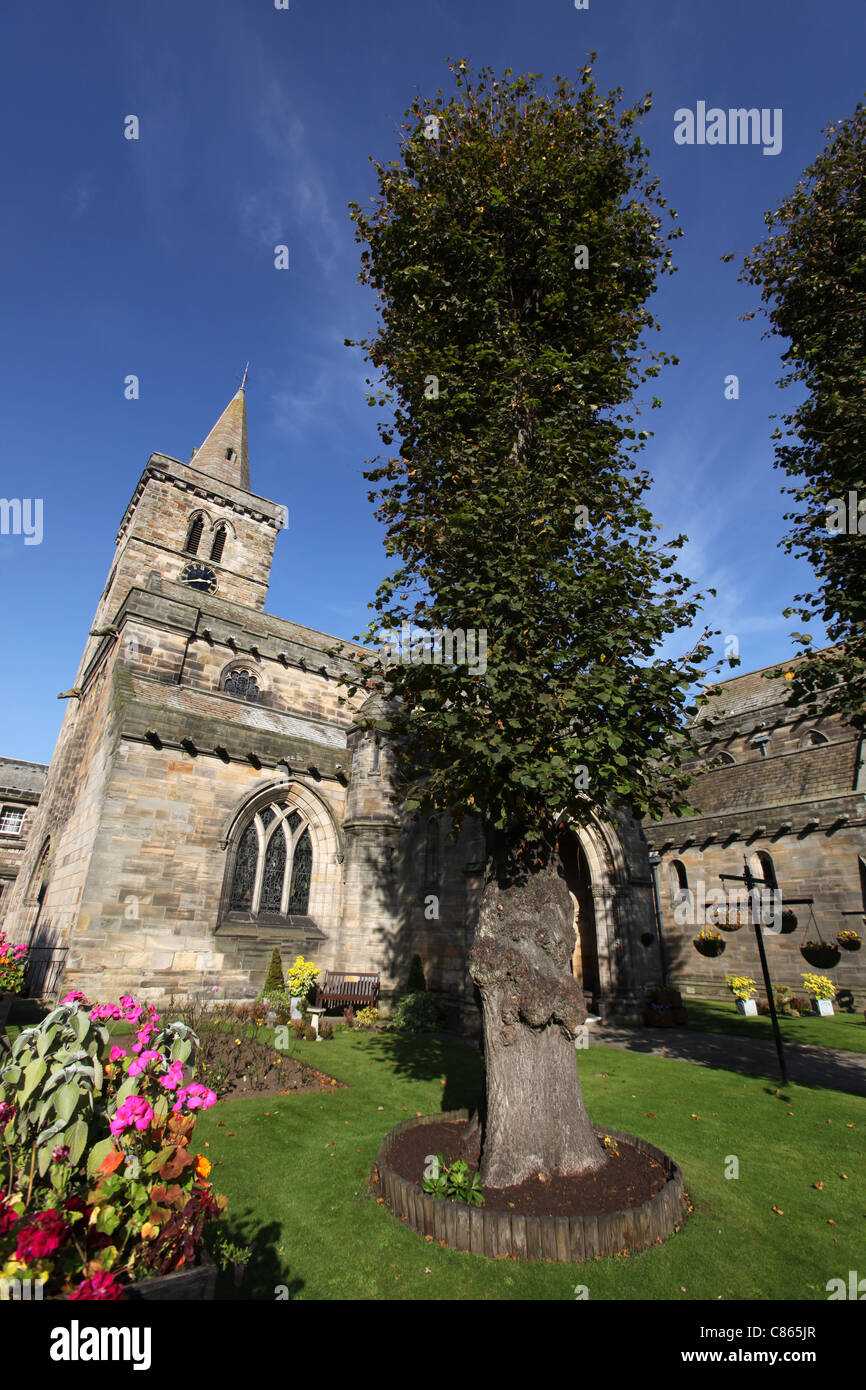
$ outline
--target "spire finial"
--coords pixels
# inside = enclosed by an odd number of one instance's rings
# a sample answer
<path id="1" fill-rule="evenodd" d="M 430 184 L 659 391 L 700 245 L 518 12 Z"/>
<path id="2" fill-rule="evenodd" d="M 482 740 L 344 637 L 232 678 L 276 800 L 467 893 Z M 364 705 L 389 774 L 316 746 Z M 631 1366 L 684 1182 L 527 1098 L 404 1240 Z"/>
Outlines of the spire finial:
<path id="1" fill-rule="evenodd" d="M 239 389 L 244 391 L 248 371 L 249 363 L 248 361 L 245 365 L 241 384 Z"/>

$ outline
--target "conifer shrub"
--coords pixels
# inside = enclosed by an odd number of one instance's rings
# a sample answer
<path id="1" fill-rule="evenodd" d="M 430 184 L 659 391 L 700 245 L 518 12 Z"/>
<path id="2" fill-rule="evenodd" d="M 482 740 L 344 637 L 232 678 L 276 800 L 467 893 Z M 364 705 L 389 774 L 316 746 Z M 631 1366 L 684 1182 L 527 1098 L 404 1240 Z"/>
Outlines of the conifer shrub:
<path id="1" fill-rule="evenodd" d="M 412 959 L 410 965 L 407 983 L 407 993 L 410 994 L 426 992 L 427 987 L 422 963 L 420 955 L 415 954 Z"/>
<path id="2" fill-rule="evenodd" d="M 269 998 L 276 994 L 281 997 L 285 992 L 285 982 L 279 948 L 275 947 L 273 952 L 262 992 L 262 997 Z"/>

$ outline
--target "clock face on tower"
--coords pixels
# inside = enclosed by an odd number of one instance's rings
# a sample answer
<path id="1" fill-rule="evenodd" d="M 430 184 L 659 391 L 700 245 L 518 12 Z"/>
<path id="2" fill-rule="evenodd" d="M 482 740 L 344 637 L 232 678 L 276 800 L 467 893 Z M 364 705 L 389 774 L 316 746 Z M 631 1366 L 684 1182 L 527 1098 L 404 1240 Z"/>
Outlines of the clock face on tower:
<path id="1" fill-rule="evenodd" d="M 179 577 L 179 582 L 194 589 L 213 594 L 217 588 L 217 576 L 215 570 L 209 565 L 197 561 L 186 563 Z"/>

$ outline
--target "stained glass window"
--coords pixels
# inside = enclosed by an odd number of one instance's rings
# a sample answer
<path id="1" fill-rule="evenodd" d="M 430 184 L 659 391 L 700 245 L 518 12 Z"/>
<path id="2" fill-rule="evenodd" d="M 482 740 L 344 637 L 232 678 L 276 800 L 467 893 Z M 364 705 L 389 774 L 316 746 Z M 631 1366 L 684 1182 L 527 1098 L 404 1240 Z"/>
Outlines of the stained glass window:
<path id="1" fill-rule="evenodd" d="M 242 836 L 238 850 L 235 867 L 231 898 L 231 910 L 251 910 L 258 855 L 258 838 L 255 826 L 252 822 Z"/>
<path id="2" fill-rule="evenodd" d="M 252 702 L 256 702 L 260 694 L 255 676 L 245 670 L 236 670 L 231 672 L 224 682 L 223 688 L 224 692 L 234 695 Z"/>
<path id="3" fill-rule="evenodd" d="M 260 906 L 260 911 L 277 912 L 281 910 L 283 886 L 285 877 L 287 854 L 285 837 L 282 827 L 278 826 L 270 838 L 266 851 Z"/>
<path id="4" fill-rule="evenodd" d="M 308 911 L 312 866 L 312 846 L 309 828 L 305 827 L 303 817 L 295 810 L 284 816 L 285 806 L 278 802 L 262 808 L 257 812 L 257 819 L 269 834 L 261 861 L 255 820 L 246 827 L 238 847 L 229 909 L 254 914 L 259 912 L 280 913 L 287 876 L 291 865 L 290 914 L 304 914 Z M 290 858 L 289 846 L 299 830 L 300 834 Z"/>
<path id="5" fill-rule="evenodd" d="M 289 914 L 305 914 L 308 909 L 312 863 L 312 847 L 309 829 L 305 829 L 298 841 L 294 852 L 291 892 L 288 908 Z"/>

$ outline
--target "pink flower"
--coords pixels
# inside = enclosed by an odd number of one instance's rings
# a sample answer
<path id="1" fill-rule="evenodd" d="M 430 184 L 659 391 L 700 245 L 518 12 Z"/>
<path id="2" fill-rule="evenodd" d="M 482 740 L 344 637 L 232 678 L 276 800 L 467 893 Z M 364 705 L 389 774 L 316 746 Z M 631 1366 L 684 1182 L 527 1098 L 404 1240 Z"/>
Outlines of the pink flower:
<path id="1" fill-rule="evenodd" d="M 69 1301 L 82 1300 L 118 1300 L 123 1298 L 123 1287 L 117 1284 L 113 1272 L 97 1271 L 89 1279 L 85 1279 L 69 1297 Z"/>
<path id="2" fill-rule="evenodd" d="M 61 1001 L 62 1005 L 81 1001 L 86 1007 L 90 1006 L 84 994 L 80 991 L 70 991 Z"/>
<path id="3" fill-rule="evenodd" d="M 137 1076 L 144 1072 L 150 1063 L 154 1061 L 165 1062 L 160 1052 L 153 1050 L 146 1050 L 141 1052 L 139 1056 L 130 1063 L 129 1070 L 129 1076 Z"/>
<path id="4" fill-rule="evenodd" d="M 136 1032 L 137 1041 L 132 1048 L 133 1052 L 140 1053 L 150 1040 L 155 1029 L 150 1024 L 146 1024 Z"/>
<path id="5" fill-rule="evenodd" d="M 173 1108 L 173 1112 L 180 1112 L 185 1104 L 189 1110 L 195 1110 L 199 1108 L 209 1108 L 216 1103 L 217 1098 L 215 1093 L 199 1083 L 194 1083 L 179 1091 L 177 1101 Z"/>
<path id="6" fill-rule="evenodd" d="M 111 1133 L 115 1135 L 121 1134 L 128 1128 L 133 1127 L 140 1131 L 147 1129 L 152 1121 L 154 1112 L 149 1104 L 143 1097 L 131 1096 L 119 1107 L 109 1125 Z"/>
<path id="7" fill-rule="evenodd" d="M 126 1051 L 115 1045 L 111 1047 L 110 1056 L 110 1061 L 115 1062 L 119 1061 L 127 1055 Z"/>
<path id="8" fill-rule="evenodd" d="M 26 1265 L 52 1253 L 58 1249 L 69 1233 L 69 1228 L 60 1213 L 53 1209 L 41 1212 L 28 1219 L 18 1234 L 15 1258 Z"/>
<path id="9" fill-rule="evenodd" d="M 165 1090 L 174 1090 L 178 1088 L 183 1079 L 183 1065 L 178 1059 L 171 1063 L 166 1073 L 159 1079 L 159 1083 Z"/>
<path id="10" fill-rule="evenodd" d="M 117 1005 L 108 1004 L 94 1006 L 89 1015 L 92 1021 L 120 1020 L 123 1014 Z"/>
<path id="11" fill-rule="evenodd" d="M 3 1129 L 13 1117 L 15 1112 L 15 1107 L 13 1103 L 9 1102 L 0 1102 L 0 1129 Z"/>

